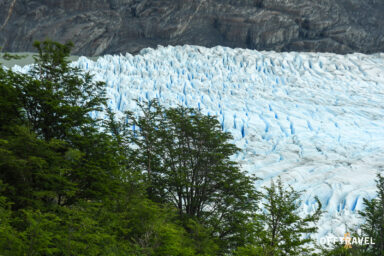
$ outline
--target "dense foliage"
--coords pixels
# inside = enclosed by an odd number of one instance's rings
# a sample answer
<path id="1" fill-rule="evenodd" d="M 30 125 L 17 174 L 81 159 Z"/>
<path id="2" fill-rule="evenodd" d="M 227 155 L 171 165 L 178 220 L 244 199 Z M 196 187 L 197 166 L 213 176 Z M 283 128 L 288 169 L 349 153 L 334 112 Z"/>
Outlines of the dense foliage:
<path id="1" fill-rule="evenodd" d="M 236 254 L 240 256 L 253 255 L 312 255 L 313 249 L 313 240 L 307 235 L 316 232 L 317 228 L 315 225 L 321 215 L 321 203 L 317 200 L 318 205 L 316 211 L 312 214 L 302 217 L 299 214 L 300 197 L 301 193 L 296 191 L 291 187 L 285 188 L 280 178 L 276 181 L 271 180 L 271 187 L 264 187 L 265 193 L 262 194 L 263 202 L 263 210 L 255 215 L 255 219 L 253 223 L 255 226 L 255 232 L 252 243 L 247 244 L 245 247 L 239 247 Z"/>
<path id="2" fill-rule="evenodd" d="M 140 168 L 145 171 L 148 188 L 148 194 L 154 201 L 171 205 L 178 211 L 179 215 L 184 222 L 188 222 L 192 219 L 204 225 L 209 233 L 222 249 L 229 249 L 244 244 L 250 232 L 246 227 L 252 215 L 257 209 L 258 196 L 254 187 L 254 178 L 248 176 L 240 170 L 237 164 L 230 160 L 230 156 L 239 151 L 234 145 L 228 142 L 232 137 L 229 133 L 222 132 L 220 125 L 215 117 L 205 116 L 195 110 L 181 107 L 176 108 L 164 109 L 155 102 L 151 102 L 146 105 L 141 105 L 143 115 L 132 119 L 132 125 L 141 128 L 135 132 L 134 141 L 139 151 L 138 157 L 140 164 Z"/>

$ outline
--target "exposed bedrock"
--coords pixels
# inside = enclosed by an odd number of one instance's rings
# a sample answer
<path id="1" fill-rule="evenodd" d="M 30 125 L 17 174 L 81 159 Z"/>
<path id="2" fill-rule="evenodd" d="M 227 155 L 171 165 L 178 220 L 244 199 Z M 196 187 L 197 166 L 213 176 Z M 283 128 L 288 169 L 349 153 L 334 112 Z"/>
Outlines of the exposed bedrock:
<path id="1" fill-rule="evenodd" d="M 128 52 L 135 53 L 146 47 L 155 47 L 159 45 L 177 45 L 190 44 L 210 47 L 218 45 L 264 50 L 287 51 L 307 51 L 345 53 L 356 52 L 371 53 L 384 51 L 384 1 L 380 0 L 214 0 L 69 0 L 62 1 L 50 0 L 1 0 L 0 5 L 0 46 L 7 51 L 32 51 L 32 41 L 48 38 L 62 42 L 70 40 L 75 43 L 74 53 L 88 56 Z"/>

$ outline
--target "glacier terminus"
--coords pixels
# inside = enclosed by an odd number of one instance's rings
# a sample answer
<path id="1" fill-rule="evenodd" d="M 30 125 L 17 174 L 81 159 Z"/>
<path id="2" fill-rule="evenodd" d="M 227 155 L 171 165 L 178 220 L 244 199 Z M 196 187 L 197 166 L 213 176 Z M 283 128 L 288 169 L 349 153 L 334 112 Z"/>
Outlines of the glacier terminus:
<path id="1" fill-rule="evenodd" d="M 141 101 L 156 99 L 164 106 L 174 106 L 181 105 L 200 109 L 205 114 L 217 116 L 224 130 L 232 134 L 236 144 L 242 152 L 232 157 L 244 169 L 262 179 L 254 185 L 260 188 L 279 176 L 296 190 L 303 192 L 300 210 L 303 214 L 313 211 L 315 207 L 315 195 L 319 198 L 325 212 L 319 224 L 318 238 L 326 236 L 342 236 L 346 230 L 353 230 L 360 221 L 357 212 L 363 208 L 363 198 L 371 199 L 375 197 L 376 186 L 375 182 L 376 174 L 384 171 L 384 53 L 370 55 L 358 54 L 340 55 L 328 53 L 281 53 L 220 47 L 208 48 L 186 45 L 143 49 L 138 55 L 107 55 L 95 61 L 82 57 L 73 64 L 95 75 L 95 79 L 106 82 L 109 107 L 121 114 L 126 110 L 139 111 L 134 99 Z M 103 113 L 92 113 L 100 117 Z"/>

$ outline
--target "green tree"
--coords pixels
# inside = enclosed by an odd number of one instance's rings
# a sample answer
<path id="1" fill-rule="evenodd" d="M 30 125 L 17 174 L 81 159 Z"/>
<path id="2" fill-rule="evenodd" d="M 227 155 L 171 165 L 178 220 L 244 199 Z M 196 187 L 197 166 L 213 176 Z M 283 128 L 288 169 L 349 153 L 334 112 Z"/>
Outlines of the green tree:
<path id="1" fill-rule="evenodd" d="M 13 85 L 13 79 L 14 73 L 8 70 L 8 71 L 4 70 L 0 64 L 0 106 L 1 110 L 0 115 L 0 131 L 3 135 L 10 126 L 22 123 L 22 116 L 21 112 L 22 110 L 22 106 L 18 99 L 18 94 L 16 90 Z"/>
<path id="2" fill-rule="evenodd" d="M 6 111 L 0 118 L 4 120 L 0 128 L 4 135 L 0 150 L 4 151 L 0 178 L 9 185 L 9 199 L 14 203 L 14 207 L 26 206 L 28 202 L 37 198 L 45 201 L 55 202 L 60 205 L 71 204 L 80 199 L 91 199 L 110 196 L 117 192 L 124 169 L 119 163 L 120 157 L 117 152 L 114 139 L 108 134 L 100 130 L 102 123 L 98 120 L 92 118 L 90 114 L 95 111 L 101 111 L 105 105 L 104 83 L 93 81 L 91 75 L 69 65 L 68 58 L 72 46 L 70 43 L 63 45 L 49 41 L 34 44 L 38 52 L 30 72 L 26 74 L 0 70 L 1 94 L 0 104 Z"/>
<path id="3" fill-rule="evenodd" d="M 180 107 L 164 109 L 155 102 L 141 105 L 143 114 L 137 118 L 132 117 L 132 125 L 138 127 L 135 141 L 139 151 L 138 156 L 141 161 L 142 166 L 146 169 L 151 193 L 155 193 L 154 200 L 159 198 L 161 202 L 169 203 L 178 209 L 181 218 L 187 220 L 192 218 L 198 221 L 211 231 L 211 235 L 217 240 L 223 250 L 234 248 L 244 243 L 248 236 L 247 228 L 250 218 L 257 208 L 258 194 L 255 189 L 254 184 L 255 179 L 242 172 L 236 163 L 230 160 L 231 156 L 239 150 L 236 146 L 229 142 L 232 138 L 230 134 L 222 131 L 219 123 L 215 117 L 202 115 L 198 110 Z"/>
<path id="4" fill-rule="evenodd" d="M 38 55 L 34 57 L 36 63 L 32 67 L 27 80 L 23 75 L 22 80 L 14 82 L 14 84 L 19 93 L 20 100 L 31 128 L 37 134 L 48 141 L 53 138 L 65 140 L 70 140 L 73 134 L 85 133 L 98 124 L 97 120 L 91 118 L 90 113 L 94 111 L 101 111 L 105 104 L 105 84 L 102 82 L 94 82 L 90 74 L 82 71 L 78 68 L 70 66 L 68 59 L 72 46 L 72 42 L 63 45 L 55 42 L 45 41 L 43 43 L 35 42 L 34 45 L 38 52 Z"/>
<path id="5" fill-rule="evenodd" d="M 254 224 L 255 226 L 254 241 L 245 247 L 239 248 L 238 255 L 290 255 L 310 255 L 311 249 L 307 246 L 314 241 L 308 236 L 317 231 L 316 223 L 319 219 L 321 215 L 321 203 L 317 200 L 318 206 L 315 212 L 303 217 L 299 216 L 298 207 L 300 204 L 300 199 L 301 193 L 296 191 L 291 187 L 285 188 L 280 177 L 276 182 L 272 180 L 270 187 L 264 187 L 265 191 L 262 195 L 263 199 L 263 204 L 262 211 L 257 216 Z"/>
<path id="6" fill-rule="evenodd" d="M 360 227 L 362 231 L 362 236 L 366 236 L 372 238 L 375 244 L 373 245 L 366 245 L 364 249 L 364 255 L 384 255 L 384 177 L 378 173 L 376 182 L 377 186 L 377 198 L 370 200 L 364 199 L 364 204 L 365 208 L 363 211 L 359 211 L 360 216 L 362 217 L 364 222 Z"/>
<path id="7" fill-rule="evenodd" d="M 21 240 L 17 231 L 12 225 L 12 217 L 11 204 L 4 196 L 0 196 L 0 254 L 7 255 L 17 255 L 21 253 L 22 240 Z M 0 181 L 0 192 L 4 191 L 4 184 Z"/>

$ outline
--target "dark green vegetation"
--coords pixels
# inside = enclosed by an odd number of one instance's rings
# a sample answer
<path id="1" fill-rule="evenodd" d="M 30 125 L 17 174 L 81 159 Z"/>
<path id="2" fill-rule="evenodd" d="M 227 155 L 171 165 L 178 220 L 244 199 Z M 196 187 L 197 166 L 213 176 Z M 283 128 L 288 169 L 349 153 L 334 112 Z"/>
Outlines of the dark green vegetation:
<path id="1" fill-rule="evenodd" d="M 312 215 L 300 218 L 296 211 L 300 194 L 291 188 L 285 188 L 279 179 L 262 193 L 257 191 L 254 186 L 255 178 L 241 171 L 237 163 L 230 160 L 230 156 L 240 150 L 230 143 L 231 135 L 223 132 L 215 117 L 204 116 L 196 110 L 181 107 L 166 109 L 154 101 L 139 103 L 142 112 L 138 115 L 129 112 L 121 119 L 107 108 L 103 83 L 93 81 L 90 75 L 68 65 L 71 44 L 63 45 L 47 41 L 35 44 L 39 54 L 35 58 L 36 64 L 28 74 L 21 74 L 0 68 L 0 255 L 238 255 L 310 255 L 311 251 L 306 249 L 312 240 L 303 235 L 316 232 L 315 224 L 321 213 L 320 208 Z M 382 214 L 381 197 L 372 203 L 372 214 Z M 107 114 L 104 119 L 91 119 L 90 112 L 103 111 Z M 257 207 L 261 202 L 263 209 Z"/>
<path id="2" fill-rule="evenodd" d="M 316 212 L 312 215 L 308 215 L 302 218 L 296 212 L 300 203 L 300 193 L 295 191 L 290 187 L 285 189 L 280 178 L 277 182 L 271 181 L 271 186 L 265 188 L 265 193 L 261 196 L 265 199 L 263 205 L 264 212 L 256 214 L 256 221 L 259 225 L 253 238 L 257 240 L 244 248 L 240 248 L 238 255 L 311 255 L 312 249 L 307 249 L 304 244 L 315 242 L 308 237 L 301 237 L 301 234 L 310 234 L 316 232 L 317 228 L 313 224 L 317 222 L 321 215 L 321 204 L 317 198 L 318 206 Z"/>

